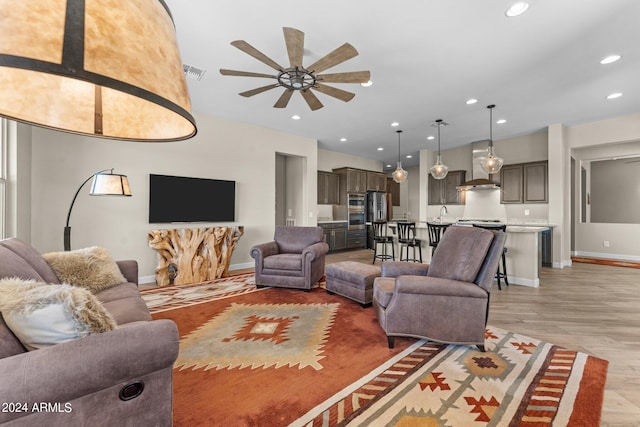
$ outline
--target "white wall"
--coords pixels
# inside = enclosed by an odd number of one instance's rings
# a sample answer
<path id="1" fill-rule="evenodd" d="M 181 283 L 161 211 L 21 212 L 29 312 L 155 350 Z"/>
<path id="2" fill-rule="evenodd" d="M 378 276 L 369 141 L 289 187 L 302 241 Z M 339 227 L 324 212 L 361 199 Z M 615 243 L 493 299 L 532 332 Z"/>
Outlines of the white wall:
<path id="1" fill-rule="evenodd" d="M 74 207 L 71 220 L 72 234 L 71 238 L 72 248 L 98 245 L 107 248 L 116 259 L 138 259 L 140 276 L 153 276 L 157 261 L 156 252 L 147 246 L 147 234 L 151 229 L 200 227 L 230 225 L 225 223 L 148 224 L 148 182 L 150 173 L 232 180 L 236 180 L 236 221 L 233 225 L 244 225 L 244 231 L 231 260 L 232 267 L 253 266 L 253 261 L 248 253 L 252 245 L 273 239 L 275 219 L 275 181 L 276 153 L 306 158 L 300 202 L 303 207 L 305 224 L 316 225 L 317 141 L 252 125 L 195 113 L 199 133 L 188 141 L 165 143 L 146 143 L 114 141 L 72 135 L 34 127 L 32 133 L 31 220 L 31 243 L 42 252 L 62 250 L 63 229 L 69 204 L 80 183 L 96 171 L 113 167 L 115 172 L 127 174 L 132 188 L 133 197 L 89 197 L 87 188 L 80 194 Z"/>
<path id="2" fill-rule="evenodd" d="M 585 158 L 603 158 L 609 156 L 638 154 L 638 144 L 633 142 L 640 141 L 640 113 L 631 115 L 568 127 L 566 131 L 567 144 L 571 151 L 571 155 L 578 160 Z M 637 243 L 640 239 L 640 220 L 635 224 L 587 223 L 580 223 L 580 209 L 576 209 L 574 217 L 575 225 L 575 249 L 576 255 L 603 257 L 640 261 L 640 247 Z M 580 183 L 580 166 L 576 170 L 576 182 Z M 610 246 L 604 247 L 604 241 L 608 241 Z M 571 193 L 568 188 L 566 194 L 568 198 Z M 574 197 L 579 198 L 579 190 Z M 575 206 L 580 206 L 578 198 Z"/>

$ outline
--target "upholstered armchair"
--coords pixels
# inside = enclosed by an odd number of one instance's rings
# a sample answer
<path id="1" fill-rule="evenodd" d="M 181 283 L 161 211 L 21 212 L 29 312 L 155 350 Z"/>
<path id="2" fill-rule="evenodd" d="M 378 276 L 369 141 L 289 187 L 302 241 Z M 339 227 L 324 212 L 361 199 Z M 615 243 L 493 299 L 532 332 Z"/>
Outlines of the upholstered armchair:
<path id="1" fill-rule="evenodd" d="M 328 251 L 328 244 L 324 241 L 323 232 L 320 227 L 291 227 L 277 226 L 275 232 L 273 241 L 254 246 L 251 250 L 251 255 L 255 260 L 255 279 L 257 287 L 270 286 L 303 289 L 307 291 L 324 276 L 325 255 Z"/>
<path id="2" fill-rule="evenodd" d="M 380 324 L 387 335 L 389 347 L 393 348 L 395 336 L 407 336 L 445 343 L 475 345 L 484 352 L 484 339 L 489 310 L 489 297 L 493 281 L 503 249 L 506 236 L 503 231 L 491 231 L 472 227 L 452 226 L 443 235 L 429 265 L 403 262 L 382 262 L 381 276 L 374 281 L 373 305 Z"/>

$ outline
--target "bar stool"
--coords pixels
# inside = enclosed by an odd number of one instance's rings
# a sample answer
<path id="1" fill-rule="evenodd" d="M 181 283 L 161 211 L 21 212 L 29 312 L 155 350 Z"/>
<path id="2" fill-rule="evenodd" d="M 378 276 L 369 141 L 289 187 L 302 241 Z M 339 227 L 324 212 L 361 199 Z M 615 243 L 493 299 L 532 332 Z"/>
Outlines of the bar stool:
<path id="1" fill-rule="evenodd" d="M 448 227 L 452 224 L 431 223 L 427 223 L 428 232 L 429 238 L 429 245 L 432 249 L 432 256 L 441 238 L 447 227 Z"/>
<path id="2" fill-rule="evenodd" d="M 383 260 L 381 261 L 392 259 L 390 260 L 395 261 L 395 255 L 394 242 L 392 237 L 388 236 L 387 227 L 387 221 L 373 221 L 372 225 L 374 233 L 373 239 L 374 247 L 374 255 L 372 265 L 378 259 Z M 382 244 L 382 253 L 380 254 L 377 253 L 378 245 Z M 388 254 L 387 249 L 387 245 L 391 245 L 391 255 Z"/>
<path id="3" fill-rule="evenodd" d="M 422 262 L 421 240 L 416 238 L 416 226 L 415 222 L 397 222 L 398 230 L 398 240 L 400 248 L 400 256 L 399 254 L 400 261 L 405 261 Z M 409 258 L 409 249 L 412 249 L 413 258 Z M 416 248 L 418 248 L 419 258 L 416 260 Z M 406 257 L 403 259 L 403 249 L 406 249 Z"/>
<path id="4" fill-rule="evenodd" d="M 505 285 L 509 286 L 506 267 L 506 259 L 507 247 L 505 246 L 503 250 L 502 257 L 502 271 L 499 264 L 496 276 L 497 281 L 499 290 L 501 290 L 501 279 L 504 279 Z M 474 227 L 482 228 L 490 230 L 499 230 L 505 232 L 506 230 L 506 225 L 504 224 L 497 225 L 489 224 L 473 224 Z"/>

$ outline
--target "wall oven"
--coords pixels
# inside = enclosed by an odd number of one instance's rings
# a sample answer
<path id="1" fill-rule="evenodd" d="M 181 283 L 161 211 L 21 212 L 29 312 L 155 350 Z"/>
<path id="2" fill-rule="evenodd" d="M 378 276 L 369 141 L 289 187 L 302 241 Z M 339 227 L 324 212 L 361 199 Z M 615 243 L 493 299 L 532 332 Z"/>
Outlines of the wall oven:
<path id="1" fill-rule="evenodd" d="M 365 211 L 366 203 L 366 196 L 363 194 L 348 194 L 348 230 L 361 230 L 365 229 L 366 215 Z"/>

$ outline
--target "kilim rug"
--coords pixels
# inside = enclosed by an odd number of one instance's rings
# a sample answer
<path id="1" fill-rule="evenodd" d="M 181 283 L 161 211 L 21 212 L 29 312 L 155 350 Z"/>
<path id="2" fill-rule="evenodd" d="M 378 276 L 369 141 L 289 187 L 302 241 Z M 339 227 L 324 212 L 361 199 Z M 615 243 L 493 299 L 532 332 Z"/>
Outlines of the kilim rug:
<path id="1" fill-rule="evenodd" d="M 167 288 L 142 292 L 144 299 L 155 303 L 152 317 L 173 319 L 178 325 L 181 340 L 180 353 L 174 368 L 174 422 L 175 426 L 461 426 L 598 426 L 608 362 L 583 353 L 571 351 L 525 336 L 489 326 L 486 333 L 486 353 L 479 352 L 475 347 L 436 344 L 407 338 L 396 338 L 396 348 L 390 350 L 372 308 L 362 309 L 359 304 L 317 288 L 309 292 L 276 288 L 255 290 L 251 274 L 189 287 L 193 289 L 216 288 L 215 293 L 196 302 L 177 286 L 173 294 L 190 301 L 183 306 L 165 295 L 167 308 L 158 302 L 156 293 L 165 293 Z M 234 290 L 225 293 L 226 284 Z"/>

